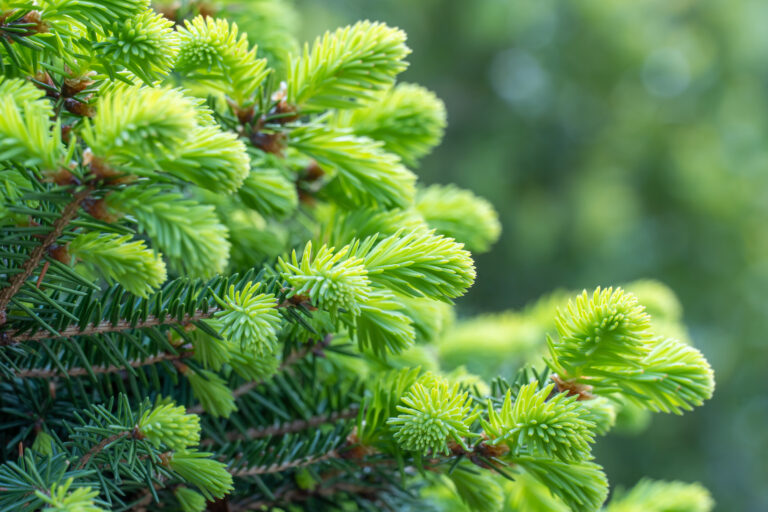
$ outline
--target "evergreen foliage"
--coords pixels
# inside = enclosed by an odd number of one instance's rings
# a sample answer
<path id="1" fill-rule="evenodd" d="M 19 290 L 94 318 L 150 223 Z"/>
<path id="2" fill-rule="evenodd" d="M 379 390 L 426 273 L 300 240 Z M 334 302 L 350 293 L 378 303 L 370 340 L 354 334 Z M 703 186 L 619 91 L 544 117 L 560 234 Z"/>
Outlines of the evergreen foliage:
<path id="1" fill-rule="evenodd" d="M 590 453 L 593 441 L 613 427 L 619 404 L 680 414 L 710 397 L 715 384 L 709 365 L 697 349 L 658 334 L 635 295 L 613 288 L 584 293 L 560 313 L 535 311 L 554 327 L 535 332 L 541 350 L 549 330 L 549 359 L 490 383 L 461 369 L 451 372 L 430 360 L 426 345 L 450 346 L 451 306 L 476 280 L 471 250 L 484 251 L 500 236 L 497 215 L 486 201 L 450 186 L 420 189 L 408 168 L 439 142 L 445 123 L 444 106 L 420 86 L 394 84 L 409 52 L 402 30 L 366 21 L 324 35 L 282 66 L 272 64 L 290 37 L 272 37 L 269 59 L 234 23 L 205 11 L 203 2 L 175 8 L 136 0 L 48 0 L 36 2 L 0 2 L 0 166 L 3 198 L 0 278 L 0 510 L 85 512 L 140 509 L 323 509 L 405 510 L 428 498 L 423 483 L 440 484 L 471 510 L 498 510 L 525 494 L 579 511 L 599 511 L 608 493 L 608 480 Z M 671 499 L 692 503 L 705 492 L 642 484 L 608 509 Z M 508 333 L 517 323 L 481 317 L 487 328 L 464 333 L 473 351 L 487 333 Z M 268 17 L 270 1 L 251 5 Z"/>

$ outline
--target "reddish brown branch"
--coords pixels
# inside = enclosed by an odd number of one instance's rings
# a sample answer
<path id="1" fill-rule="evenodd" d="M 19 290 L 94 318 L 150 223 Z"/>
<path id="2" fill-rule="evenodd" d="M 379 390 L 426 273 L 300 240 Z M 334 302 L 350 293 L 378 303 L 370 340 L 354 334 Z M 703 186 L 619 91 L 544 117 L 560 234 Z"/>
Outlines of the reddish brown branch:
<path id="1" fill-rule="evenodd" d="M 123 431 L 108 437 L 104 439 L 99 443 L 90 449 L 80 460 L 75 469 L 83 469 L 92 457 L 103 451 L 106 446 L 120 439 L 133 435 L 134 431 L 131 430 L 127 431 Z"/>
<path id="2" fill-rule="evenodd" d="M 34 249 L 22 266 L 22 271 L 16 274 L 11 278 L 8 286 L 0 290 L 0 325 L 4 324 L 6 320 L 6 309 L 12 298 L 16 295 L 27 279 L 31 276 L 46 253 L 48 249 L 52 246 L 61 235 L 66 227 L 76 215 L 82 202 L 89 196 L 92 191 L 92 187 L 87 187 L 74 195 L 73 199 L 70 203 L 66 205 L 60 217 L 53 223 L 51 231 L 46 235 L 41 244 Z"/>
<path id="3" fill-rule="evenodd" d="M 78 326 L 74 325 L 62 330 L 56 335 L 46 330 L 42 330 L 29 334 L 16 335 L 12 334 L 0 340 L 0 346 L 17 344 L 28 341 L 39 341 L 47 339 L 64 338 L 70 338 L 76 336 L 83 336 L 123 331 L 131 329 L 138 329 L 157 326 L 175 324 L 185 326 L 195 321 L 212 317 L 221 308 L 213 307 L 204 312 L 198 311 L 191 315 L 185 315 L 180 322 L 176 317 L 170 316 L 160 318 L 149 315 L 145 321 L 138 322 L 134 325 L 130 320 L 120 320 L 114 324 L 110 321 L 105 321 L 98 324 L 90 324 L 81 330 Z"/>
<path id="4" fill-rule="evenodd" d="M 125 370 L 126 366 L 116 365 L 93 367 L 89 370 L 82 367 L 68 368 L 65 374 L 56 369 L 33 369 L 21 370 L 14 375 L 20 378 L 51 378 L 66 375 L 70 377 L 76 377 L 88 375 L 92 372 L 96 374 L 103 374 L 116 373 Z M 130 361 L 128 366 L 135 368 L 152 365 L 164 361 L 172 361 L 189 358 L 193 356 L 194 352 L 190 350 L 176 354 L 167 353 L 163 353 L 152 356 L 142 360 L 134 360 Z"/>
<path id="5" fill-rule="evenodd" d="M 267 427 L 251 428 L 244 432 L 229 432 L 226 436 L 227 441 L 246 440 L 256 439 L 274 436 L 279 436 L 312 428 L 325 424 L 356 417 L 359 409 L 356 405 L 343 411 L 339 411 L 328 414 L 314 416 L 307 419 L 300 419 L 285 423 L 279 423 Z M 206 439 L 199 444 L 204 445 L 209 445 L 214 444 L 214 440 L 210 439 Z"/>
<path id="6" fill-rule="evenodd" d="M 231 474 L 236 477 L 241 477 L 266 474 L 277 473 L 292 469 L 295 469 L 308 466 L 320 462 L 341 457 L 336 450 L 332 450 L 322 455 L 299 459 L 279 464 L 276 463 L 271 465 L 257 466 L 232 471 Z"/>

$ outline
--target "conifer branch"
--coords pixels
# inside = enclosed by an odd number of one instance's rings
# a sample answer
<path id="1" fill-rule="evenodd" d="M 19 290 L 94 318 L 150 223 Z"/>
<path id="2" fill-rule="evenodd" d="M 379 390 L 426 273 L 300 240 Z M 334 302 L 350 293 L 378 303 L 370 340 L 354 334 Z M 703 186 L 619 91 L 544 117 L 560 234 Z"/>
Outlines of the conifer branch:
<path id="1" fill-rule="evenodd" d="M 321 462 L 339 458 L 342 456 L 334 449 L 321 455 L 308 457 L 277 464 L 257 466 L 235 470 L 230 473 L 236 477 L 243 477 L 268 474 L 278 473 L 292 469 L 296 469 L 312 465 Z"/>
<path id="2" fill-rule="evenodd" d="M 60 216 L 52 225 L 52 229 L 45 237 L 42 243 L 33 250 L 22 266 L 22 271 L 12 277 L 8 286 L 0 290 L 0 326 L 6 322 L 6 309 L 11 300 L 19 291 L 26 281 L 33 273 L 48 250 L 61 235 L 66 227 L 75 217 L 83 201 L 93 192 L 93 186 L 89 186 L 75 194 L 72 201 L 66 205 Z"/>
<path id="3" fill-rule="evenodd" d="M 300 349 L 293 352 L 282 362 L 277 371 L 283 371 L 287 368 L 295 364 L 311 353 L 319 353 L 331 343 L 331 336 L 326 336 L 323 340 L 314 344 L 308 344 Z M 232 391 L 232 397 L 236 399 L 246 394 L 264 382 L 264 380 L 247 382 Z M 200 414 L 204 412 L 202 406 L 200 404 L 188 409 L 190 413 Z"/>
<path id="4" fill-rule="evenodd" d="M 92 457 L 103 451 L 107 445 L 126 437 L 137 434 L 134 430 L 126 430 L 105 438 L 100 442 L 94 446 L 81 458 L 76 467 L 76 469 L 83 469 Z"/>
<path id="5" fill-rule="evenodd" d="M 298 419 L 290 422 L 282 423 L 277 423 L 270 426 L 255 428 L 251 428 L 244 432 L 231 431 L 227 433 L 225 437 L 227 441 L 231 442 L 239 440 L 244 440 L 257 439 L 275 436 L 280 436 L 316 427 L 328 423 L 355 418 L 359 410 L 359 406 L 355 405 L 345 410 L 324 414 L 316 415 L 306 419 Z M 214 440 L 209 439 L 201 441 L 201 446 L 214 444 Z"/>
<path id="6" fill-rule="evenodd" d="M 13 345 L 29 341 L 40 341 L 49 339 L 70 338 L 77 336 L 86 336 L 137 329 L 156 327 L 167 325 L 175 325 L 186 326 L 196 321 L 213 317 L 221 308 L 213 307 L 204 312 L 200 310 L 184 316 L 181 321 L 177 318 L 169 315 L 158 317 L 149 315 L 145 321 L 134 323 L 127 320 L 120 320 L 115 323 L 108 321 L 90 325 L 81 330 L 78 326 L 74 325 L 60 331 L 57 336 L 46 330 L 40 330 L 30 334 L 15 335 L 11 334 L 0 340 L 0 346 Z"/>
<path id="7" fill-rule="evenodd" d="M 128 366 L 119 365 L 101 366 L 92 367 L 89 369 L 82 367 L 75 367 L 67 369 L 66 374 L 69 377 L 76 377 L 88 375 L 91 373 L 100 374 L 109 374 L 124 371 L 126 367 L 137 368 L 153 365 L 161 362 L 168 361 L 170 362 L 189 358 L 193 356 L 194 352 L 190 350 L 176 354 L 168 353 L 162 353 L 139 360 L 132 360 Z M 20 378 L 51 378 L 63 376 L 61 372 L 55 369 L 27 369 L 16 372 L 14 376 Z"/>

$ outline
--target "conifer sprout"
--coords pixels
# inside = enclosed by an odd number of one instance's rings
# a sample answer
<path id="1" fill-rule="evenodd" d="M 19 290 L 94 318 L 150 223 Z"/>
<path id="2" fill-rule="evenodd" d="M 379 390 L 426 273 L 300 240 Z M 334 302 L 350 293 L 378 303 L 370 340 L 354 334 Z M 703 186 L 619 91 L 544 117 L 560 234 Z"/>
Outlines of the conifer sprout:
<path id="1" fill-rule="evenodd" d="M 210 453 L 191 451 L 176 451 L 167 460 L 166 464 L 169 469 L 179 474 L 183 480 L 195 485 L 206 499 L 221 498 L 233 489 L 233 479 L 224 464 L 210 459 Z"/>
<path id="2" fill-rule="evenodd" d="M 607 479 L 600 466 L 592 462 L 565 462 L 554 459 L 550 459 L 527 456 L 522 456 L 515 459 L 522 469 L 549 488 L 550 492 L 558 497 L 572 510 L 598 510 L 607 497 L 608 491 Z"/>
<path id="3" fill-rule="evenodd" d="M 585 290 L 574 302 L 569 302 L 567 311 L 560 311 L 557 316 L 557 327 L 559 339 L 554 345 L 557 352 L 557 363 L 568 375 L 577 376 L 587 371 L 589 366 L 634 366 L 649 352 L 652 342 L 652 334 L 650 330 L 650 317 L 634 296 L 624 292 L 621 288 L 597 289 L 590 297 Z"/>
<path id="4" fill-rule="evenodd" d="M 230 193 L 241 187 L 249 172 L 249 164 L 245 146 L 233 133 L 223 131 L 213 126 L 199 126 L 186 135 L 186 139 L 173 156 L 160 158 L 157 163 L 160 169 L 186 181 L 191 182 L 205 189 L 219 193 Z"/>
<path id="5" fill-rule="evenodd" d="M 468 462 L 461 462 L 449 476 L 457 494 L 470 510 L 502 510 L 505 496 L 500 484 L 490 472 L 482 471 Z"/>
<path id="6" fill-rule="evenodd" d="M 415 208 L 423 217 L 427 225 L 441 235 L 452 238 L 464 244 L 471 251 L 478 253 L 486 252 L 498 239 L 501 233 L 501 228 L 496 211 L 486 200 L 476 196 L 470 192 L 451 186 L 434 185 L 419 192 L 416 199 Z"/>
<path id="7" fill-rule="evenodd" d="M 88 27 L 94 27 L 93 22 L 97 23 L 104 29 L 117 22 L 135 18 L 148 9 L 150 5 L 149 0 L 105 0 L 98 2 L 85 2 L 74 0 L 44 0 L 39 2 L 41 10 L 41 20 L 46 21 L 61 20 L 62 24 L 69 28 L 68 20 L 71 19 L 81 23 Z"/>
<path id="8" fill-rule="evenodd" d="M 69 252 L 74 259 L 82 262 L 100 273 L 109 281 L 117 281 L 128 291 L 137 295 L 145 296 L 154 289 L 160 286 L 166 279 L 166 267 L 160 255 L 153 253 L 142 240 L 130 241 L 130 235 L 103 234 L 95 231 L 87 234 L 77 236 L 69 243 Z"/>
<path id="9" fill-rule="evenodd" d="M 301 56 L 293 58 L 288 75 L 288 99 L 305 111 L 325 110 L 331 108 L 347 108 L 357 106 L 358 102 L 373 101 L 375 92 L 391 85 L 397 75 L 407 67 L 404 59 L 411 51 L 405 44 L 406 36 L 403 31 L 382 24 L 364 21 L 318 38 L 311 49 L 306 44 Z"/>
<path id="10" fill-rule="evenodd" d="M 183 449 L 189 446 L 198 444 L 200 437 L 200 428 L 199 417 L 193 414 L 186 414 L 184 406 L 175 406 L 168 404 L 164 404 L 153 409 L 145 411 L 138 423 L 137 428 L 143 437 L 157 446 L 164 445 L 172 449 Z"/>
<path id="11" fill-rule="evenodd" d="M 94 156 L 105 164 L 129 173 L 138 173 L 154 171 L 155 159 L 177 150 L 196 125 L 196 112 L 194 103 L 178 90 L 166 88 L 154 88 L 133 86 L 115 87 L 99 99 L 92 123 L 86 120 L 83 129 L 82 136 Z"/>
<path id="12" fill-rule="evenodd" d="M 35 438 L 32 448 L 39 453 L 46 455 L 52 455 L 53 451 L 53 444 L 55 441 L 50 435 L 44 431 L 40 431 Z"/>
<path id="13" fill-rule="evenodd" d="M 595 424 L 594 431 L 597 435 L 605 435 L 613 428 L 616 423 L 619 406 L 614 402 L 604 397 L 596 397 L 595 399 L 583 402 L 583 406 L 587 411 L 586 417 Z"/>
<path id="14" fill-rule="evenodd" d="M 195 396 L 201 405 L 202 409 L 214 416 L 228 418 L 232 412 L 238 410 L 231 390 L 223 379 L 217 374 L 207 370 L 196 371 L 191 369 L 186 369 L 185 374 Z"/>
<path id="15" fill-rule="evenodd" d="M 371 352 L 378 355 L 396 354 L 412 346 L 415 340 L 416 333 L 412 320 L 403 304 L 396 299 L 394 295 L 377 289 L 369 294 L 365 303 L 361 304 L 355 326 L 355 334 L 360 347 L 364 349 L 370 348 Z"/>
<path id="16" fill-rule="evenodd" d="M 213 205 L 202 204 L 160 187 L 144 188 L 129 187 L 112 193 L 107 198 L 108 204 L 117 212 L 129 214 L 136 222 L 138 229 L 146 233 L 168 261 L 173 269 L 194 277 L 210 277 L 225 270 L 229 258 L 230 244 L 227 238 L 228 230 L 216 214 Z"/>
<path id="17" fill-rule="evenodd" d="M 322 246 L 313 257 L 312 245 L 309 241 L 305 247 L 300 263 L 294 250 L 290 263 L 281 259 L 278 264 L 282 270 L 282 276 L 292 287 L 291 296 L 306 295 L 313 304 L 334 313 L 342 309 L 356 315 L 360 315 L 360 306 L 366 302 L 371 291 L 367 271 L 362 259 L 354 257 L 346 257 L 351 248 L 347 246 L 335 252 L 333 248 Z"/>
<path id="18" fill-rule="evenodd" d="M 259 290 L 261 283 L 248 282 L 242 290 L 236 290 L 234 285 L 231 285 L 226 296 L 222 298 L 214 297 L 223 309 L 215 314 L 220 334 L 227 339 L 243 346 L 247 346 L 258 354 L 273 353 L 277 342 L 277 333 L 282 319 L 276 310 L 277 302 L 273 294 L 255 293 Z"/>
<path id="19" fill-rule="evenodd" d="M 374 244 L 370 250 L 361 250 L 365 255 L 365 264 L 372 282 L 391 288 L 407 296 L 424 296 L 446 301 L 463 295 L 474 282 L 476 272 L 470 253 L 452 239 L 429 233 L 399 233 Z"/>
<path id="20" fill-rule="evenodd" d="M 653 322 L 635 295 L 611 287 L 583 293 L 558 312 L 570 294 L 559 292 L 524 310 L 457 318 L 452 303 L 470 289 L 477 275 L 471 252 L 487 251 L 500 235 L 498 216 L 487 201 L 449 184 L 420 188 L 411 169 L 441 141 L 446 121 L 445 107 L 435 94 L 417 85 L 397 82 L 409 52 L 404 31 L 370 20 L 328 32 L 303 47 L 292 36 L 298 16 L 285 1 L 151 3 L 147 0 L 0 0 L 0 443 L 0 510 L 79 512 L 147 510 L 427 510 L 433 506 L 477 512 L 600 511 L 609 492 L 606 476 L 590 452 L 596 437 L 614 428 L 642 427 L 652 411 L 680 413 L 702 404 L 714 391 L 713 371 L 700 351 L 679 341 L 681 305 L 661 284 L 636 283 L 640 299 L 647 298 Z M 612 501 L 606 510 L 710 510 L 710 496 L 698 485 L 644 482 Z"/>
<path id="21" fill-rule="evenodd" d="M 618 490 L 610 501 L 609 505 L 605 508 L 605 512 L 664 512 L 668 511 L 695 512 L 710 512 L 714 507 L 714 503 L 708 491 L 699 484 L 693 483 L 655 481 L 644 479 L 628 491 Z"/>
<path id="22" fill-rule="evenodd" d="M 295 212 L 298 206 L 298 197 L 295 184 L 288 180 L 280 171 L 273 169 L 259 169 L 251 172 L 242 185 L 238 190 L 238 194 L 245 205 L 262 214 L 268 216 L 283 217 Z"/>
<path id="23" fill-rule="evenodd" d="M 578 461 L 591 458 L 591 444 L 594 440 L 595 423 L 589 420 L 583 406 L 576 400 L 576 396 L 570 396 L 566 393 L 560 393 L 550 398 L 555 384 L 549 385 L 538 391 L 538 382 L 533 382 L 522 387 L 513 403 L 510 390 L 506 395 L 501 409 L 498 413 L 490 402 L 488 406 L 489 420 L 483 424 L 485 434 L 490 438 L 492 444 L 505 443 L 515 453 L 543 453 L 550 457 L 565 461 Z"/>
<path id="24" fill-rule="evenodd" d="M 40 491 L 36 491 L 37 497 L 43 501 L 47 505 L 41 510 L 55 512 L 101 512 L 106 510 L 94 504 L 94 498 L 98 495 L 97 491 L 93 490 L 89 487 L 83 487 L 69 490 L 73 482 L 71 477 L 67 481 L 60 485 L 55 485 L 51 487 L 50 492 L 44 493 Z"/>
<path id="25" fill-rule="evenodd" d="M 402 399 L 403 406 L 398 406 L 399 415 L 387 421 L 394 432 L 394 437 L 403 449 L 425 454 L 450 453 L 449 441 L 468 449 L 465 438 L 478 435 L 470 431 L 471 424 L 478 418 L 479 412 L 472 412 L 467 392 L 461 393 L 457 384 L 452 385 L 445 380 L 431 377 L 428 373 L 420 382 L 416 382 Z"/>
<path id="26" fill-rule="evenodd" d="M 336 125 L 350 128 L 358 135 L 383 142 L 385 149 L 397 155 L 408 165 L 413 166 L 422 157 L 429 153 L 442 139 L 446 123 L 445 106 L 435 94 L 420 86 L 414 84 L 400 83 L 393 88 L 382 93 L 376 101 L 360 108 L 338 111 Z"/>
<path id="27" fill-rule="evenodd" d="M 4 78 L 0 84 L 0 110 L 3 114 L 0 118 L 0 159 L 31 167 L 39 166 L 43 171 L 56 171 L 63 154 L 60 125 L 50 122 L 51 106 L 40 99 L 44 93 L 17 79 Z"/>
<path id="28" fill-rule="evenodd" d="M 160 14 L 148 10 L 136 17 L 113 23 L 109 28 L 109 34 L 102 40 L 97 42 L 93 45 L 102 62 L 109 63 L 107 70 L 111 72 L 111 64 L 116 62 L 142 79 L 145 83 L 150 84 L 167 76 L 173 65 L 179 49 L 178 37 L 173 28 L 173 23 Z"/>
<path id="29" fill-rule="evenodd" d="M 246 34 L 241 34 L 238 38 L 238 28 L 236 24 L 230 24 L 225 20 L 199 16 L 190 21 L 185 20 L 184 27 L 179 29 L 180 43 L 179 55 L 175 69 L 188 79 L 201 82 L 205 85 L 222 91 L 241 105 L 249 100 L 269 73 L 266 60 L 256 58 L 257 47 L 250 48 Z"/>
<path id="30" fill-rule="evenodd" d="M 186 487 L 180 486 L 174 492 L 175 496 L 177 499 L 182 512 L 203 512 L 206 508 L 206 500 L 204 496 L 197 492 Z"/>
<path id="31" fill-rule="evenodd" d="M 291 132 L 290 145 L 298 151 L 316 160 L 324 170 L 335 173 L 335 178 L 331 184 L 344 201 L 356 206 L 368 206 L 390 208 L 410 206 L 414 197 L 416 176 L 401 164 L 398 157 L 383 150 L 383 143 L 367 138 L 355 136 L 348 130 L 330 128 L 324 125 L 307 125 L 295 129 Z"/>

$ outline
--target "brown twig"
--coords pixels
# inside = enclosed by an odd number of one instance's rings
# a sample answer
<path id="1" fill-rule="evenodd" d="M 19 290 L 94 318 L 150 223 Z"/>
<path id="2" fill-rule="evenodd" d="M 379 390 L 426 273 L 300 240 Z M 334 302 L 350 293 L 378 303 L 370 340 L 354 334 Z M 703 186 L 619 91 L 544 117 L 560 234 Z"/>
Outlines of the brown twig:
<path id="1" fill-rule="evenodd" d="M 295 469 L 311 465 L 320 462 L 341 457 L 336 450 L 332 450 L 322 455 L 298 459 L 280 464 L 275 463 L 270 465 L 256 466 L 232 471 L 231 474 L 236 477 L 240 477 L 267 474 L 282 472 L 291 469 Z"/>
<path id="2" fill-rule="evenodd" d="M 11 300 L 18 292 L 26 280 L 31 276 L 45 254 L 61 235 L 66 227 L 76 215 L 82 202 L 91 194 L 93 188 L 89 186 L 78 192 L 74 196 L 72 201 L 66 205 L 61 215 L 52 225 L 52 229 L 43 240 L 41 244 L 34 249 L 22 266 L 22 271 L 16 274 L 11 278 L 8 286 L 0 290 L 0 325 L 4 324 L 6 320 L 6 309 Z"/>
<path id="3" fill-rule="evenodd" d="M 80 460 L 76 468 L 78 470 L 83 469 L 91 458 L 99 453 L 108 445 L 118 440 L 135 434 L 134 430 L 127 430 L 115 434 L 104 439 L 99 443 L 90 449 Z"/>
<path id="4" fill-rule="evenodd" d="M 323 424 L 353 418 L 357 416 L 359 408 L 357 406 L 353 406 L 348 409 L 327 414 L 318 415 L 305 419 L 300 419 L 285 423 L 277 423 L 268 427 L 251 428 L 244 432 L 229 432 L 226 436 L 227 441 L 245 440 L 258 439 L 273 436 L 278 436 L 301 431 L 307 429 L 316 427 Z M 201 446 L 214 444 L 215 440 L 207 439 L 200 442 Z"/>
<path id="5" fill-rule="evenodd" d="M 126 366 L 114 365 L 109 366 L 91 367 L 90 373 L 88 369 L 81 367 L 68 368 L 65 374 L 56 369 L 29 369 L 20 371 L 15 373 L 15 377 L 24 378 L 51 378 L 66 375 L 70 377 L 75 377 L 87 375 L 91 373 L 100 374 L 116 373 L 125 370 Z M 189 358 L 193 356 L 194 352 L 190 350 L 176 354 L 168 353 L 163 353 L 152 356 L 142 360 L 134 360 L 130 361 L 128 366 L 135 368 L 152 365 L 164 361 L 172 361 Z"/>
<path id="6" fill-rule="evenodd" d="M 83 336 L 151 327 L 163 325 L 178 324 L 185 326 L 195 321 L 209 318 L 221 309 L 217 307 L 213 307 L 204 312 L 198 311 L 191 315 L 185 315 L 181 321 L 172 316 L 166 316 L 161 318 L 149 315 L 145 321 L 137 322 L 134 326 L 131 321 L 121 320 L 116 323 L 105 321 L 98 324 L 90 324 L 81 330 L 78 326 L 74 325 L 59 331 L 57 336 L 46 330 L 40 330 L 30 334 L 16 335 L 12 333 L 4 339 L 0 339 L 0 346 L 17 344 L 28 341 L 38 341 L 57 338 L 68 338 L 76 336 Z"/>

